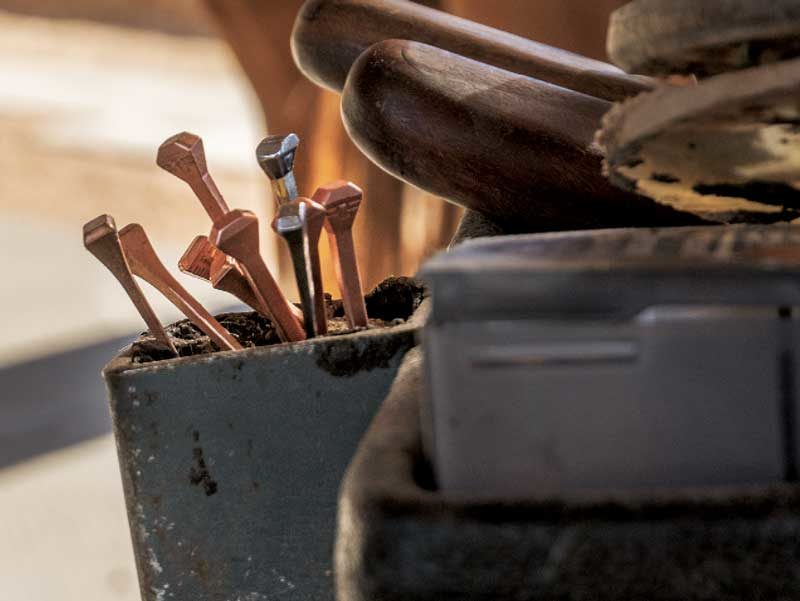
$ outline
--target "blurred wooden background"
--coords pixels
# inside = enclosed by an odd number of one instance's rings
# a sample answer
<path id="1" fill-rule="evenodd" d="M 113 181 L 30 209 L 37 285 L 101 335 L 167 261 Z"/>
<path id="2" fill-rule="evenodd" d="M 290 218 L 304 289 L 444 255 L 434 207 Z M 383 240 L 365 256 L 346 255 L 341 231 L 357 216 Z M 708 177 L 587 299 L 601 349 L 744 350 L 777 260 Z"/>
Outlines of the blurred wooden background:
<path id="1" fill-rule="evenodd" d="M 424 258 L 446 245 L 460 218 L 461 210 L 396 181 L 368 162 L 347 138 L 339 118 L 339 97 L 310 84 L 297 70 L 290 56 L 289 38 L 294 18 L 303 0 L 79 0 L 66 3 L 59 0 L 0 0 L 0 9 L 63 18 L 85 18 L 181 34 L 204 35 L 221 34 L 232 47 L 263 108 L 265 122 L 269 133 L 296 132 L 302 140 L 296 168 L 300 193 L 309 196 L 318 185 L 337 178 L 351 179 L 365 189 L 366 201 L 356 225 L 356 239 L 366 288 L 390 274 L 412 274 Z M 597 58 L 604 58 L 605 29 L 609 13 L 625 0 L 496 0 L 421 0 L 424 4 L 527 37 Z M 327 282 L 331 274 L 326 245 L 321 245 Z M 286 256 L 282 257 L 282 267 L 288 268 Z"/>
<path id="2" fill-rule="evenodd" d="M 303 0 L 268 2 L 257 0 L 205 0 L 208 8 L 245 70 L 263 107 L 267 124 L 271 132 L 297 132 L 303 142 L 297 165 L 299 189 L 308 196 L 319 183 L 340 177 L 354 181 L 365 189 L 366 197 L 356 231 L 363 276 L 368 287 L 389 274 L 412 274 L 425 257 L 446 245 L 457 226 L 461 210 L 394 179 L 367 161 L 347 138 L 340 121 L 338 96 L 312 85 L 296 69 L 289 53 L 289 38 L 294 18 Z M 621 0 L 600 0 L 590 3 L 579 0 L 510 0 L 491 2 L 483 0 L 424 0 L 424 4 L 527 37 L 597 58 L 605 58 L 605 29 L 609 13 L 625 2 Z"/>

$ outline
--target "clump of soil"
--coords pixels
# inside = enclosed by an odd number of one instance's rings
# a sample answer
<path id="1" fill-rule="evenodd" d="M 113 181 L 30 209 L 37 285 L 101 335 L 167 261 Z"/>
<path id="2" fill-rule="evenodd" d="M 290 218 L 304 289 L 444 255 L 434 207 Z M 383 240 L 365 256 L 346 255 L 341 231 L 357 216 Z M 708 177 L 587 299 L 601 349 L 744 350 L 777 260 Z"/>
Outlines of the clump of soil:
<path id="1" fill-rule="evenodd" d="M 364 297 L 368 315 L 368 329 L 388 327 L 405 323 L 419 306 L 425 295 L 425 287 L 414 278 L 392 276 L 383 281 Z M 223 313 L 214 317 L 246 348 L 273 345 L 281 342 L 270 319 L 255 312 Z M 220 348 L 187 319 L 168 326 L 166 330 L 181 357 L 217 352 Z M 132 363 L 140 364 L 170 358 L 170 352 L 144 332 L 132 346 Z M 328 337 L 353 332 L 346 320 L 342 301 L 326 294 L 325 299 L 328 318 Z"/>

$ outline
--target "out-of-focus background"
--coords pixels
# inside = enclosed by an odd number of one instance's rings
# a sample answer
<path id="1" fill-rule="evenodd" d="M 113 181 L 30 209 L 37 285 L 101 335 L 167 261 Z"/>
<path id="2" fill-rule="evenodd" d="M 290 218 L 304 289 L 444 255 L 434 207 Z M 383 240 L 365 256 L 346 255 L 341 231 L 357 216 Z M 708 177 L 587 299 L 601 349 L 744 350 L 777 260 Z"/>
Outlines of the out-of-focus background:
<path id="1" fill-rule="evenodd" d="M 457 225 L 460 210 L 394 180 L 367 162 L 349 142 L 340 124 L 338 96 L 315 88 L 300 75 L 291 60 L 288 40 L 298 0 L 0 0 L 0 254 L 5 260 L 0 296 L 3 343 L 0 347 L 0 598 L 18 601 L 99 601 L 139 599 L 138 589 L 100 368 L 144 326 L 116 280 L 82 247 L 81 224 L 101 213 L 113 214 L 119 228 L 132 221 L 143 224 L 164 262 L 177 274 L 176 261 L 194 236 L 208 231 L 211 224 L 186 184 L 155 167 L 156 148 L 169 135 L 186 129 L 203 137 L 210 170 L 231 207 L 252 209 L 264 220 L 271 218 L 270 187 L 254 160 L 254 146 L 267 133 L 297 132 L 302 139 L 297 166 L 300 194 L 310 195 L 318 185 L 343 176 L 363 186 L 366 198 L 355 231 L 366 288 L 390 274 L 413 274 L 422 259 L 445 245 Z M 425 3 L 481 22 L 601 59 L 608 15 L 623 0 L 429 0 Z M 297 296 L 276 240 L 263 236 L 262 251 L 291 297 Z M 199 281 L 177 276 L 212 311 L 236 305 L 234 301 Z M 163 322 L 179 319 L 177 312 L 152 289 L 142 286 Z M 329 258 L 323 255 L 324 269 L 330 274 Z"/>

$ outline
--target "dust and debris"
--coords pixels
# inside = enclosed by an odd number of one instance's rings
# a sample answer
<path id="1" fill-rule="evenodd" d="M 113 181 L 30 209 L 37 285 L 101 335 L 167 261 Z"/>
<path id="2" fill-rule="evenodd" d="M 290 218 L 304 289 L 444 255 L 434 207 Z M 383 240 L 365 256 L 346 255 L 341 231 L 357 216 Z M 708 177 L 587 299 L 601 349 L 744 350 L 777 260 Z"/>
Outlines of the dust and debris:
<path id="1" fill-rule="evenodd" d="M 283 590 L 279 590 L 273 591 L 277 594 L 281 594 L 290 591 L 296 588 L 294 584 L 286 577 L 278 572 L 276 569 L 272 568 L 271 571 L 278 581 L 284 588 Z"/>
<path id="2" fill-rule="evenodd" d="M 236 596 L 235 601 L 268 601 L 268 597 L 258 592 L 252 591 L 254 592 L 241 593 Z"/>
<path id="3" fill-rule="evenodd" d="M 316 365 L 331 375 L 338 377 L 350 377 L 362 372 L 388 367 L 393 358 L 402 350 L 413 346 L 413 333 L 409 331 L 405 336 L 388 337 L 380 342 L 348 339 L 339 344 L 322 347 L 317 350 Z"/>
<path id="4" fill-rule="evenodd" d="M 425 294 L 424 285 L 413 278 L 392 276 L 383 281 L 364 297 L 369 318 L 368 329 L 390 327 L 402 324 L 410 317 L 422 301 Z M 281 342 L 271 320 L 255 312 L 218 314 L 216 318 L 240 343 L 245 348 L 249 348 L 273 345 Z M 166 331 L 172 339 L 180 357 L 192 356 L 217 352 L 220 348 L 187 319 L 166 327 Z M 155 346 L 151 337 L 144 332 L 132 346 L 132 363 L 142 364 L 170 358 L 161 347 Z M 353 332 L 346 320 L 342 301 L 333 299 L 326 293 L 326 311 L 328 318 L 328 336 L 334 336 Z"/>
<path id="5" fill-rule="evenodd" d="M 150 566 L 154 573 L 159 574 L 163 573 L 163 568 L 158 560 L 154 550 L 152 547 L 148 547 L 148 562 Z"/>
<path id="6" fill-rule="evenodd" d="M 190 469 L 189 476 L 190 483 L 193 485 L 201 485 L 206 495 L 209 496 L 216 494 L 218 487 L 217 482 L 211 478 L 207 463 L 204 456 L 204 452 L 202 447 L 198 445 L 193 448 L 192 451 L 194 462 Z M 193 431 L 193 438 L 196 444 L 199 442 L 199 432 Z"/>
<path id="7" fill-rule="evenodd" d="M 412 278 L 391 276 L 380 283 L 370 292 L 365 297 L 365 303 L 369 317 L 391 323 L 395 322 L 404 323 L 414 312 L 418 308 L 425 296 L 426 291 L 421 282 Z"/>

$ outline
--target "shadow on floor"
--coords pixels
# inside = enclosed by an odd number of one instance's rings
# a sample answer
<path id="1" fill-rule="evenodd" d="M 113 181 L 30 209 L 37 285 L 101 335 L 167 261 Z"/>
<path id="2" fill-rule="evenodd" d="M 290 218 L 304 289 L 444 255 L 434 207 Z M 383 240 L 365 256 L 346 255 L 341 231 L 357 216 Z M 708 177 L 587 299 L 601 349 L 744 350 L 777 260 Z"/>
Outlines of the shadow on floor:
<path id="1" fill-rule="evenodd" d="M 0 369 L 0 469 L 45 452 L 56 450 L 110 432 L 111 426 L 105 388 L 100 371 L 109 360 L 136 336 L 132 335 L 103 342 L 97 344 Z"/>

